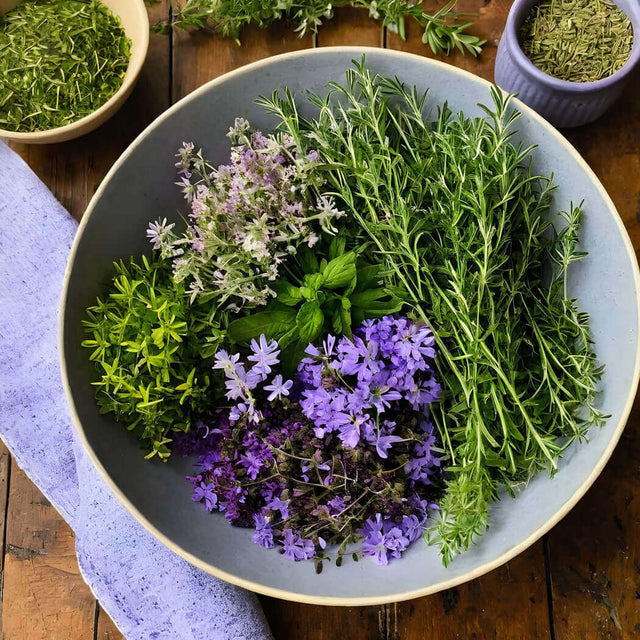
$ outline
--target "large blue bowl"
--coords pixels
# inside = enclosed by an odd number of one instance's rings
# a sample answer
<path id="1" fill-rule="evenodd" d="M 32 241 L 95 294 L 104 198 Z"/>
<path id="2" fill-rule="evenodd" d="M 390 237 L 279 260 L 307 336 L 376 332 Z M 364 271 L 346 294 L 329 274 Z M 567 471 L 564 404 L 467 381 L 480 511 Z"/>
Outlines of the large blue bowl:
<path id="1" fill-rule="evenodd" d="M 165 216 L 176 219 L 184 205 L 175 182 L 174 154 L 183 141 L 194 141 L 214 163 L 226 160 L 229 149 L 225 134 L 236 116 L 245 117 L 267 131 L 275 122 L 253 103 L 255 98 L 286 85 L 297 92 L 309 89 L 322 92 L 328 80 L 341 80 L 351 61 L 365 53 L 369 68 L 430 90 L 427 109 L 432 116 L 443 101 L 469 115 L 483 115 L 476 103 L 490 104 L 489 84 L 473 75 L 422 57 L 378 49 L 330 48 L 283 55 L 244 67 L 210 82 L 171 108 L 143 132 L 116 163 L 94 197 L 82 221 L 70 261 L 63 298 L 61 336 L 64 378 L 78 431 L 91 458 L 122 503 L 159 539 L 193 564 L 224 579 L 256 591 L 297 601 L 345 605 L 365 605 L 413 598 L 453 586 L 491 570 L 524 550 L 553 526 L 572 508 L 600 473 L 619 438 L 632 405 L 638 379 L 638 271 L 634 252 L 617 211 L 596 177 L 572 146 L 539 116 L 521 104 L 517 138 L 537 145 L 533 169 L 546 175 L 553 173 L 558 185 L 554 202 L 558 210 L 585 199 L 585 220 L 582 245 L 591 254 L 571 272 L 571 289 L 591 318 L 597 356 L 606 369 L 599 403 L 611 417 L 604 427 L 592 429 L 589 444 L 570 448 L 554 481 L 540 474 L 516 499 L 505 497 L 491 509 L 491 527 L 474 548 L 443 568 L 436 549 L 419 541 L 400 559 L 383 568 L 368 560 L 328 566 L 317 576 L 311 563 L 293 563 L 252 543 L 250 530 L 231 528 L 222 516 L 209 514 L 190 500 L 190 488 L 184 479 L 189 465 L 176 457 L 167 464 L 144 461 L 135 439 L 124 428 L 98 412 L 90 383 L 92 372 L 86 350 L 81 348 L 83 314 L 111 277 L 113 260 L 149 251 L 145 233 L 149 220 Z"/>

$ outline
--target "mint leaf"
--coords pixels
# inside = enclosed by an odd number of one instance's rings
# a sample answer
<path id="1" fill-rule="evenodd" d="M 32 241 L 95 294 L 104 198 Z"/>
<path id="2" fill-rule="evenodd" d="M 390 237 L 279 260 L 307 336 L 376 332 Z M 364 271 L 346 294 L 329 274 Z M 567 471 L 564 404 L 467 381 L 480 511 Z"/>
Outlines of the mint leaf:
<path id="1" fill-rule="evenodd" d="M 357 283 L 354 290 L 357 291 L 364 291 L 380 284 L 382 277 L 382 265 L 367 265 L 357 269 Z"/>
<path id="2" fill-rule="evenodd" d="M 303 303 L 296 317 L 296 324 L 298 329 L 300 341 L 306 344 L 313 342 L 321 333 L 324 320 L 324 315 L 317 302 L 313 301 Z"/>
<path id="3" fill-rule="evenodd" d="M 304 298 L 299 288 L 282 279 L 281 281 L 277 281 L 270 286 L 276 292 L 278 301 L 288 306 L 295 306 Z"/>
<path id="4" fill-rule="evenodd" d="M 346 238 L 343 236 L 334 236 L 331 241 L 328 252 L 329 259 L 332 260 L 344 254 L 346 243 Z"/>
<path id="5" fill-rule="evenodd" d="M 323 271 L 324 279 L 324 286 L 328 288 L 339 288 L 346 287 L 357 275 L 355 263 L 356 259 L 356 254 L 351 251 L 332 259 L 326 266 Z"/>
<path id="6" fill-rule="evenodd" d="M 325 282 L 324 276 L 320 273 L 311 274 L 305 275 L 304 282 L 305 285 L 314 291 L 318 291 L 322 286 Z"/>
<path id="7" fill-rule="evenodd" d="M 279 339 L 294 327 L 296 323 L 296 313 L 294 309 L 289 310 L 266 311 L 257 313 L 253 315 L 240 318 L 230 323 L 227 330 L 227 334 L 234 342 L 245 342 L 262 334 L 269 339 Z"/>

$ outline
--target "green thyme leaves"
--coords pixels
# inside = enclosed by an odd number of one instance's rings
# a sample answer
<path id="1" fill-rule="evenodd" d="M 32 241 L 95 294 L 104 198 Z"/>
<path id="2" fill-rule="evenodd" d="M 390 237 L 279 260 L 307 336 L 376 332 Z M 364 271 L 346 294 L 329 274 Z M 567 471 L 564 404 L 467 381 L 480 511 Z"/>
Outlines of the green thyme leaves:
<path id="1" fill-rule="evenodd" d="M 121 86 L 128 66 L 131 45 L 118 19 L 99 0 L 23 0 L 18 6 L 0 18 L 0 129 L 21 132 L 42 131 L 70 124 L 95 111 L 110 99 Z"/>
<path id="2" fill-rule="evenodd" d="M 539 68 L 546 73 L 560 79 L 576 82 L 591 82 L 610 76 L 622 68 L 630 56 L 633 43 L 633 28 L 627 16 L 610 0 L 544 0 L 533 8 L 520 29 L 520 42 L 525 55 Z"/>
<path id="3" fill-rule="evenodd" d="M 81 345 L 92 350 L 90 358 L 97 367 L 96 396 L 101 412 L 110 413 L 134 432 L 150 457 L 154 455 L 166 460 L 170 452 L 168 446 L 173 431 L 190 431 L 195 419 L 215 398 L 216 389 L 210 389 L 212 359 L 223 337 L 212 305 L 191 305 L 183 286 L 174 283 L 170 265 L 165 262 L 151 261 L 143 257 L 141 264 L 116 264 L 113 282 L 106 296 L 88 309 L 88 319 L 83 323 L 89 336 Z"/>

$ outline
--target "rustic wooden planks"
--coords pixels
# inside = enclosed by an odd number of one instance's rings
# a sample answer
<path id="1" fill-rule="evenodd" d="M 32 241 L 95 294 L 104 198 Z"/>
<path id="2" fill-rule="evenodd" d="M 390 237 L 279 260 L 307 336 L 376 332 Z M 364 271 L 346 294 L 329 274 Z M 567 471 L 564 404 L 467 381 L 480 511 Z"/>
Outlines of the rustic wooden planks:
<path id="1" fill-rule="evenodd" d="M 238 46 L 235 42 L 207 33 L 191 33 L 176 29 L 173 36 L 172 77 L 172 101 L 175 102 L 206 82 L 240 66 L 274 55 L 312 47 L 314 42 L 311 36 L 300 38 L 284 23 L 279 23 L 266 30 L 248 26 L 242 33 L 242 46 Z"/>
<path id="2" fill-rule="evenodd" d="M 403 41 L 399 36 L 387 30 L 387 36 L 386 41 L 387 47 L 436 59 L 466 70 L 492 81 L 494 64 L 497 47 L 512 0 L 458 0 L 458 11 L 468 13 L 468 20 L 475 23 L 469 31 L 487 41 L 480 56 L 476 58 L 469 54 L 464 55 L 456 49 L 449 57 L 442 54 L 434 56 L 429 46 L 423 44 L 421 40 L 422 32 L 415 23 L 407 23 L 407 40 Z M 447 3 L 443 0 L 429 0 L 424 3 L 425 8 L 434 11 Z"/>
<path id="3" fill-rule="evenodd" d="M 317 38 L 317 46 L 364 46 L 379 47 L 384 45 L 384 30 L 379 23 L 367 19 L 367 10 L 344 7 L 336 9 L 334 19 L 325 23 L 320 29 Z"/>
<path id="4" fill-rule="evenodd" d="M 388 638 L 407 640 L 450 640 L 454 639 L 469 640 L 551 639 L 543 545 L 539 542 L 506 565 L 474 581 L 435 595 L 391 606 Z"/>
<path id="5" fill-rule="evenodd" d="M 126 640 L 120 632 L 112 620 L 104 610 L 100 609 L 98 614 L 96 627 L 94 632 L 95 634 L 93 640 Z"/>
<path id="6" fill-rule="evenodd" d="M 73 532 L 58 513 L 18 467 L 12 463 L 7 516 L 4 567 L 3 613 L 3 637 L 8 639 L 51 640 L 92 639 L 96 603 L 93 595 L 81 576 L 77 565 Z"/>
<path id="7" fill-rule="evenodd" d="M 10 479 L 11 457 L 4 443 L 0 440 L 0 534 L 2 537 L 2 542 L 0 566 L 4 572 L 4 549 L 6 526 L 6 522 L 8 498 L 8 491 Z M 3 610 L 0 603 L 0 630 L 2 627 Z"/>

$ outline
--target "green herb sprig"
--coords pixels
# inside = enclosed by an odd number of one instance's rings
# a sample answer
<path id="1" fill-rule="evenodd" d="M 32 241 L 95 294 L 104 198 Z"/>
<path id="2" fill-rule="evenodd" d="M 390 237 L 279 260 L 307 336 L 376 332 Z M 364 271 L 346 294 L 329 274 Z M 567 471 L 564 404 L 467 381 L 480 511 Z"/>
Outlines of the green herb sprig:
<path id="1" fill-rule="evenodd" d="M 225 37 L 232 37 L 239 43 L 240 34 L 244 27 L 252 23 L 263 29 L 274 21 L 286 18 L 294 24 L 301 37 L 309 33 L 316 33 L 324 20 L 332 19 L 334 8 L 345 6 L 367 9 L 371 18 L 382 21 L 383 25 L 406 40 L 406 21 L 415 21 L 424 31 L 423 42 L 428 43 L 434 54 L 442 53 L 449 54 L 455 49 L 478 56 L 485 41 L 465 32 L 473 23 L 462 20 L 463 16 L 453 11 L 457 1 L 452 0 L 434 14 L 428 14 L 421 8 L 421 3 L 407 0 L 300 0 L 187 0 L 183 7 L 176 12 L 171 23 L 159 23 L 154 30 L 165 33 L 173 26 L 185 29 L 209 29 Z"/>
<path id="2" fill-rule="evenodd" d="M 533 8 L 525 20 L 520 31 L 520 41 L 524 53 L 536 66 L 546 73 L 557 78 L 574 82 L 591 82 L 610 76 L 622 68 L 630 56 L 633 44 L 633 30 L 630 20 L 611 0 L 543 0 Z"/>
<path id="3" fill-rule="evenodd" d="M 365 318 L 375 318 L 396 313 L 404 306 L 399 291 L 383 286 L 384 268 L 382 264 L 371 265 L 360 259 L 355 251 L 345 251 L 345 237 L 339 236 L 331 240 L 327 257 L 318 261 L 312 249 L 301 250 L 295 259 L 301 264 L 303 275 L 298 278 L 292 278 L 293 283 L 283 278 L 272 284 L 277 297 L 265 310 L 232 321 L 228 327 L 228 337 L 235 342 L 244 343 L 263 334 L 269 339 L 276 339 L 282 349 L 286 349 L 288 356 L 283 359 L 283 363 L 297 364 L 308 344 L 313 343 L 328 333 L 351 337 L 352 325 L 358 326 Z"/>
<path id="4" fill-rule="evenodd" d="M 555 232 L 549 218 L 553 189 L 551 179 L 531 173 L 531 149 L 511 143 L 517 113 L 499 90 L 492 90 L 493 108 L 485 108 L 487 118 L 455 117 L 445 105 L 434 123 L 423 120 L 426 95 L 394 79 L 370 75 L 363 62 L 348 72 L 345 86 L 332 83 L 327 97 L 310 97 L 319 114 L 313 119 L 303 119 L 290 91 L 259 100 L 301 147 L 312 145 L 320 154 L 321 169 L 336 198 L 386 264 L 394 282 L 403 286 L 418 315 L 434 329 L 439 355 L 437 362 L 443 395 L 432 414 L 449 457 L 444 498 L 440 502 L 440 518 L 429 539 L 438 543 L 445 565 L 487 528 L 489 503 L 505 488 L 512 494 L 540 470 L 556 471 L 559 457 L 572 441 L 584 439 L 590 424 L 601 424 L 605 416 L 594 405 L 597 384 L 602 373 L 590 344 L 588 318 L 568 295 L 567 278 L 570 265 L 585 255 L 576 250 L 582 211 L 578 206 L 565 213 L 566 227 Z"/>
<path id="5" fill-rule="evenodd" d="M 89 337 L 81 345 L 92 350 L 90 358 L 96 365 L 98 380 L 92 383 L 96 388 L 96 398 L 102 413 L 111 413 L 137 436 L 149 457 L 157 456 L 165 461 L 170 454 L 171 433 L 175 431 L 188 432 L 199 414 L 210 405 L 217 393 L 215 386 L 210 387 L 210 376 L 213 356 L 224 336 L 212 304 L 190 306 L 189 297 L 183 286 L 174 283 L 170 265 L 162 261 L 151 261 L 144 257 L 141 264 L 116 263 L 113 282 L 106 296 L 88 309 L 88 319 L 83 322 Z"/>
<path id="6" fill-rule="evenodd" d="M 129 63 L 131 44 L 120 23 L 107 7 L 97 0 L 23 0 L 17 7 L 0 17 L 0 128 L 10 131 L 29 132 L 46 130 L 70 124 L 95 111 L 110 99 L 121 86 Z"/>

